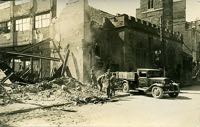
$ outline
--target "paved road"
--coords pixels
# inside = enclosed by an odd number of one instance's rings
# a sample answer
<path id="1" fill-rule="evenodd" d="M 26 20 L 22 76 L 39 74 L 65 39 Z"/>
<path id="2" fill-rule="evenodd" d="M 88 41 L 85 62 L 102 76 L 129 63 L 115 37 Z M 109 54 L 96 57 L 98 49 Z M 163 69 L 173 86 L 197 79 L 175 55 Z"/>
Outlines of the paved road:
<path id="1" fill-rule="evenodd" d="M 49 110 L 36 110 L 25 113 L 11 115 L 0 118 L 0 126 L 4 125 L 7 127 L 31 127 L 35 126 L 40 127 L 72 127 L 76 126 L 81 127 L 200 127 L 200 85 L 186 88 L 180 92 L 182 92 L 178 98 L 174 99 L 167 97 L 163 99 L 155 99 L 150 96 L 135 95 L 124 97 L 117 98 L 118 101 L 114 102 L 109 102 L 103 105 L 99 104 L 95 105 L 94 104 L 77 107 L 65 107 L 63 108 L 72 110 L 72 112 L 58 110 L 53 108 Z M 1 125 L 1 120 L 4 121 Z"/>
<path id="2" fill-rule="evenodd" d="M 155 99 L 151 97 L 147 96 L 140 96 L 136 95 L 123 98 L 121 98 L 118 102 L 106 104 L 101 106 L 100 105 L 94 106 L 86 106 L 81 108 L 81 113 L 87 120 L 86 122 L 81 124 L 82 125 L 88 126 L 103 127 L 101 126 L 108 127 L 114 126 L 117 127 L 200 127 L 200 86 L 192 86 L 194 87 L 185 88 L 177 99 L 173 99 L 166 97 L 163 99 Z"/>

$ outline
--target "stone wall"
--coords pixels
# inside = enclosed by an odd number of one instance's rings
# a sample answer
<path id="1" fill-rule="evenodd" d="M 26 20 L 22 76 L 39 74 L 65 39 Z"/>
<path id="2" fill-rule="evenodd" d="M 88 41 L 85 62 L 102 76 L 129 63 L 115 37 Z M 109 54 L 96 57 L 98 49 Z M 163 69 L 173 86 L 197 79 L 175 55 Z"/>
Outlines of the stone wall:
<path id="1" fill-rule="evenodd" d="M 162 0 L 164 1 L 158 0 L 154 0 L 154 7 L 150 9 L 148 9 L 148 0 L 141 0 L 140 3 L 140 8 L 136 9 L 136 17 L 143 20 L 150 22 L 153 24 L 159 25 L 160 23 L 160 19 L 162 15 L 163 20 L 162 21 L 163 27 L 168 29 L 172 31 L 173 31 L 173 0 Z"/>
<path id="2" fill-rule="evenodd" d="M 200 20 L 195 20 L 197 21 L 187 22 L 185 25 L 185 30 L 184 32 L 185 36 L 184 40 L 186 45 L 187 45 L 190 50 L 189 52 L 187 48 L 185 48 L 186 51 L 192 55 L 193 55 L 193 61 L 200 61 L 200 40 L 199 42 L 200 38 L 200 31 L 199 33 L 200 27 Z"/>
<path id="3" fill-rule="evenodd" d="M 118 49 L 123 49 L 123 62 L 124 64 L 121 69 L 127 71 L 136 71 L 138 67 L 139 68 L 162 68 L 164 65 L 168 73 L 168 76 L 174 79 L 175 78 L 180 79 L 185 76 L 182 74 L 183 70 L 183 59 L 182 55 L 183 51 L 182 49 L 183 39 L 181 34 L 177 32 L 177 33 L 169 31 L 170 30 L 162 31 L 164 32 L 163 36 L 164 42 L 162 43 L 160 42 L 160 38 L 159 27 L 152 24 L 148 22 L 132 17 L 130 17 L 126 15 L 119 15 L 110 19 L 110 20 L 114 26 L 115 31 L 119 31 L 117 30 L 120 29 L 120 32 L 123 33 L 122 44 L 124 45 Z M 159 65 L 156 61 L 156 52 L 160 52 L 159 61 Z"/>
<path id="4" fill-rule="evenodd" d="M 173 23 L 174 31 L 178 31 L 182 33 L 183 34 L 184 34 L 186 21 L 186 0 L 180 0 L 182 1 L 177 1 L 173 3 Z M 187 36 L 186 34 L 185 36 Z"/>

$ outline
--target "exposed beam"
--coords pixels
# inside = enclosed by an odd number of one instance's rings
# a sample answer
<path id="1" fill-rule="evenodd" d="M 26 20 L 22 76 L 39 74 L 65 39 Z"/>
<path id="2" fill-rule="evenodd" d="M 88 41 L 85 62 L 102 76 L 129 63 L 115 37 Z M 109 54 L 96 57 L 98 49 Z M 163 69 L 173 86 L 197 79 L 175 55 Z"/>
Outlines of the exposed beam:
<path id="1" fill-rule="evenodd" d="M 56 61 L 60 61 L 60 59 L 58 58 L 48 57 L 36 55 L 28 54 L 21 53 L 15 52 L 6 52 L 0 51 L 0 53 L 14 55 L 18 56 L 31 57 L 40 59 L 51 60 Z"/>
<path id="2" fill-rule="evenodd" d="M 34 44 L 32 44 L 23 49 L 18 52 L 21 52 L 22 53 L 34 48 L 35 47 L 39 46 L 52 40 L 53 39 L 48 38 L 48 39 L 42 41 Z"/>

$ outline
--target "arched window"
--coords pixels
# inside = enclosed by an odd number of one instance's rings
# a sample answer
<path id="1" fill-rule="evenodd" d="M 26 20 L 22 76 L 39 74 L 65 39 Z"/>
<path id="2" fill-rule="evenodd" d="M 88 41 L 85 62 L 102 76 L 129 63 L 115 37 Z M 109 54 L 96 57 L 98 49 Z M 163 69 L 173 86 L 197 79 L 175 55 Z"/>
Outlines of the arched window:
<path id="1" fill-rule="evenodd" d="M 154 8 L 154 0 L 148 0 L 148 9 Z"/>

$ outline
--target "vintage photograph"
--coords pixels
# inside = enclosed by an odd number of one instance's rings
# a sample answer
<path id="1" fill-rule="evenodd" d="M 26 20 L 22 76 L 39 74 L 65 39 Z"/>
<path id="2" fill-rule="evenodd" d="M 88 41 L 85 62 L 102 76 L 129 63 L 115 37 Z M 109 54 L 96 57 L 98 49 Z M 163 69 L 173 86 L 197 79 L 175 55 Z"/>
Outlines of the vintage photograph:
<path id="1" fill-rule="evenodd" d="M 0 127 L 200 127 L 200 0 L 0 0 Z"/>

